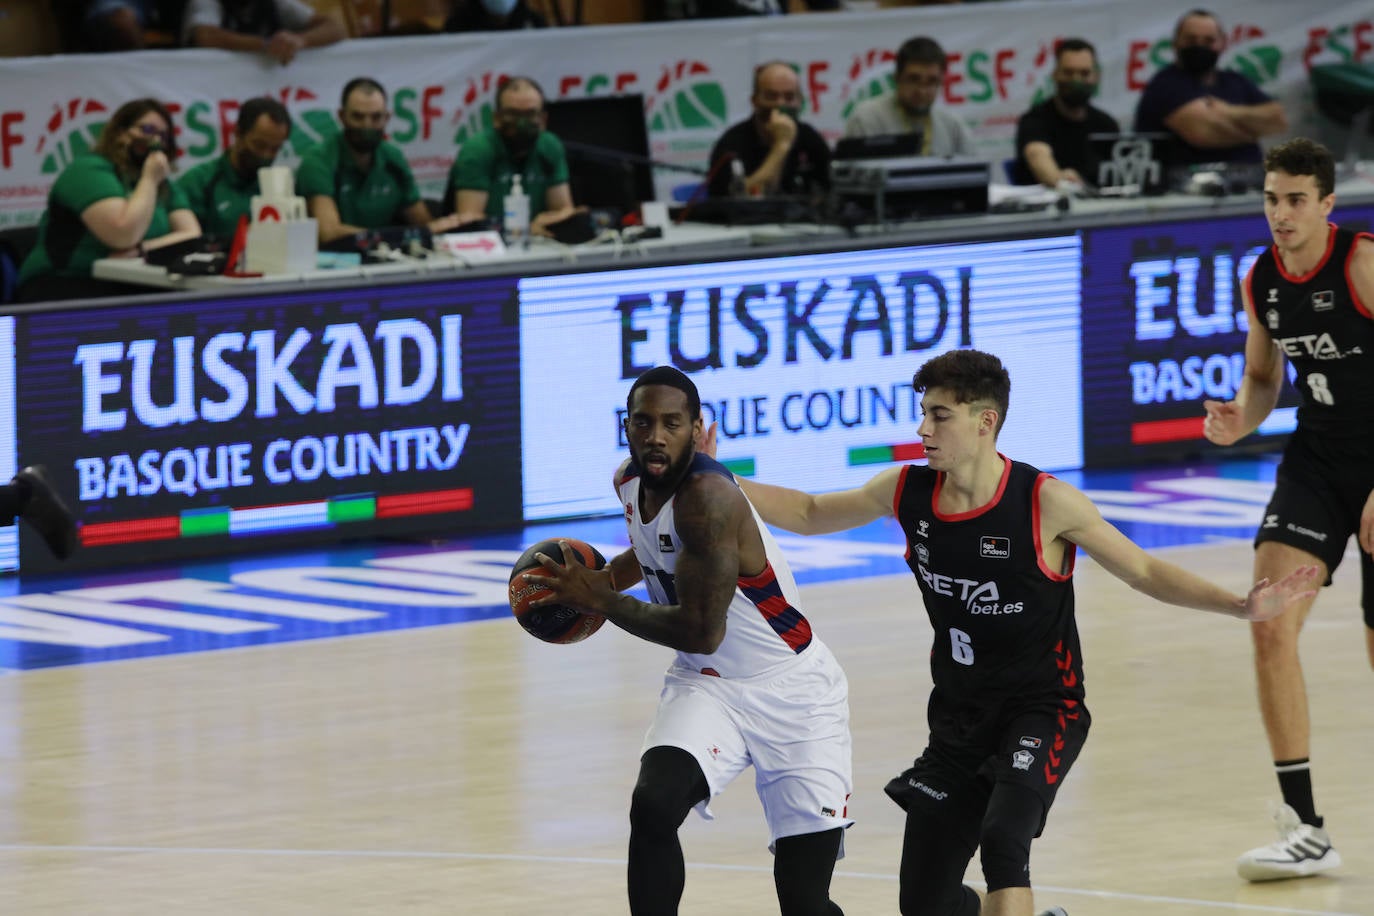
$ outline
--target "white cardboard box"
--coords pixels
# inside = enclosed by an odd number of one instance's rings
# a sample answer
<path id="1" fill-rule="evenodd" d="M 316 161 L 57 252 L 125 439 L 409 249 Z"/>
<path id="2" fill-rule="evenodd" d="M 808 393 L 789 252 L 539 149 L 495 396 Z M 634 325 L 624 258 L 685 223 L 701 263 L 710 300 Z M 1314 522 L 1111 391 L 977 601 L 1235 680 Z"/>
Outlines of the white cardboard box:
<path id="1" fill-rule="evenodd" d="M 265 276 L 301 274 L 315 270 L 318 251 L 317 223 L 314 218 L 281 222 L 261 222 L 250 225 L 247 233 L 244 270 L 261 274 Z"/>

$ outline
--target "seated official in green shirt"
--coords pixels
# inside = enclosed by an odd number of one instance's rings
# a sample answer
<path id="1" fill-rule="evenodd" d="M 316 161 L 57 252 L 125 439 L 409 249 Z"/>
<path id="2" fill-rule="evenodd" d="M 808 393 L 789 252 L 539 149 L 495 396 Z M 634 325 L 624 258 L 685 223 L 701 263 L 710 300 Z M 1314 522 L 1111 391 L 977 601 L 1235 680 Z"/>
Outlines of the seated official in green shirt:
<path id="1" fill-rule="evenodd" d="M 146 250 L 200 236 L 201 229 L 182 192 L 168 181 L 177 152 L 171 116 L 159 101 L 144 98 L 123 104 L 106 124 L 92 152 L 76 156 L 53 183 L 48 196 L 48 206 L 40 220 L 36 245 L 19 269 L 17 300 L 31 302 L 130 294 L 138 288 L 128 284 L 98 280 L 91 275 L 94 262 L 107 257 L 139 257 Z"/>
<path id="2" fill-rule="evenodd" d="M 268 97 L 248 99 L 239 110 L 233 143 L 222 156 L 189 169 L 176 183 L 183 192 L 206 234 L 223 239 L 232 239 L 242 217 L 252 218 L 251 208 L 252 198 L 260 194 L 258 170 L 272 165 L 289 135 L 291 124 L 289 113 L 279 101 Z"/>
<path id="3" fill-rule="evenodd" d="M 305 198 L 310 216 L 317 220 L 319 241 L 323 244 L 362 231 L 397 225 L 425 226 L 438 233 L 458 224 L 453 217 L 431 220 L 429 210 L 420 197 L 414 177 L 401 149 L 383 139 L 385 127 L 390 117 L 385 89 L 372 78 L 360 77 L 349 81 L 343 91 L 339 116 L 343 126 L 342 133 L 328 139 L 304 154 L 296 175 L 297 194 Z"/>
<path id="4" fill-rule="evenodd" d="M 542 91 L 534 81 L 524 77 L 511 77 L 497 89 L 493 127 L 465 141 L 450 171 L 447 195 L 461 223 L 486 218 L 498 221 L 503 217 L 504 197 L 510 191 L 513 174 L 521 176 L 521 184 L 530 201 L 530 232 L 550 236 L 547 226 L 569 217 L 574 211 L 565 150 L 558 138 L 544 129 L 547 118 Z"/>

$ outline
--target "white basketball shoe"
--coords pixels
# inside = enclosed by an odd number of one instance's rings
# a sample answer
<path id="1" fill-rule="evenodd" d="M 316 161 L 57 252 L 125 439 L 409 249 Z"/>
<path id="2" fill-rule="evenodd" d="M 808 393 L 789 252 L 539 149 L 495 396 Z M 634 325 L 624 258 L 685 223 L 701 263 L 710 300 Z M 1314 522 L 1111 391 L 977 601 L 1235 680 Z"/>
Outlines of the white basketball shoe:
<path id="1" fill-rule="evenodd" d="M 1326 830 L 1301 822 L 1294 809 L 1286 804 L 1279 804 L 1274 814 L 1279 840 L 1274 843 L 1245 852 L 1237 861 L 1237 871 L 1240 877 L 1253 882 L 1305 877 L 1322 873 L 1340 866 L 1342 859 L 1332 845 Z"/>

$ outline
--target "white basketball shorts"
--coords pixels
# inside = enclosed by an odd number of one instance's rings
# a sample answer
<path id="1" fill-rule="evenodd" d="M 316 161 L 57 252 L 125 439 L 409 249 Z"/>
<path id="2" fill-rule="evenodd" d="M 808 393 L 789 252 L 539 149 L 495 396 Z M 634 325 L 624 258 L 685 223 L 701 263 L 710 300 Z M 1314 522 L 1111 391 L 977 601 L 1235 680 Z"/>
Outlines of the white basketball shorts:
<path id="1" fill-rule="evenodd" d="M 713 799 L 748 766 L 754 765 L 756 787 L 770 831 L 770 850 L 778 838 L 820 832 L 852 825 L 846 809 L 852 788 L 851 741 L 846 676 L 829 649 L 816 638 L 804 653 L 755 677 L 726 679 L 675 666 L 668 671 L 655 717 L 647 732 L 641 752 L 657 746 L 674 746 L 691 754 L 702 767 Z M 696 806 L 701 817 L 713 819 L 708 799 Z"/>

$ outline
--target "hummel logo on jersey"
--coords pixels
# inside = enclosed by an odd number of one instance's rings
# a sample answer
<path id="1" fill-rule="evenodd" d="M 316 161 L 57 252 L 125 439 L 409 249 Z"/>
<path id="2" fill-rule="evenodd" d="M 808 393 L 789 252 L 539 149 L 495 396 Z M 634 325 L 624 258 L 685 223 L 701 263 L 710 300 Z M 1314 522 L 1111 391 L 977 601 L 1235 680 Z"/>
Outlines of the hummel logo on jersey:
<path id="1" fill-rule="evenodd" d="M 1270 330 L 1276 330 L 1279 325 L 1279 315 L 1277 311 L 1272 309 L 1266 311 L 1266 324 Z"/>
<path id="2" fill-rule="evenodd" d="M 1328 311 L 1334 309 L 1334 292 L 1330 290 L 1325 290 L 1312 293 L 1311 300 L 1312 307 L 1314 311 Z"/>
<path id="3" fill-rule="evenodd" d="M 918 521 L 918 526 L 917 535 L 921 537 L 928 537 L 929 521 L 923 519 Z"/>
<path id="4" fill-rule="evenodd" d="M 983 536 L 980 541 L 980 556 L 986 558 L 1010 558 L 1010 539 L 1005 537 Z"/>
<path id="5" fill-rule="evenodd" d="M 659 549 L 661 553 L 670 553 L 674 552 L 674 547 L 671 535 L 667 534 L 659 534 Z"/>
<path id="6" fill-rule="evenodd" d="M 1265 517 L 1262 527 L 1268 529 L 1278 527 L 1278 514 L 1267 514 Z"/>
<path id="7" fill-rule="evenodd" d="M 1278 292 L 1276 288 L 1269 288 L 1266 303 L 1269 304 L 1273 304 L 1278 302 Z"/>
<path id="8" fill-rule="evenodd" d="M 633 521 L 633 505 L 629 502 L 625 502 L 625 518 L 627 523 Z"/>
<path id="9" fill-rule="evenodd" d="M 1312 334 L 1276 339 L 1280 348 L 1288 357 L 1309 357 L 1320 360 L 1342 359 L 1343 355 L 1329 332 L 1318 335 Z"/>

